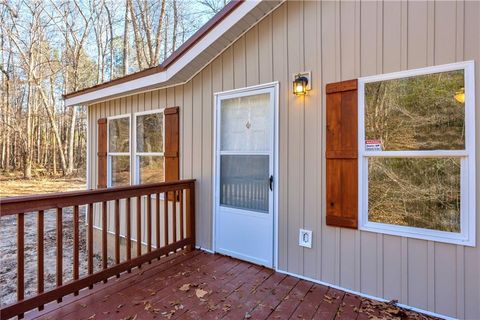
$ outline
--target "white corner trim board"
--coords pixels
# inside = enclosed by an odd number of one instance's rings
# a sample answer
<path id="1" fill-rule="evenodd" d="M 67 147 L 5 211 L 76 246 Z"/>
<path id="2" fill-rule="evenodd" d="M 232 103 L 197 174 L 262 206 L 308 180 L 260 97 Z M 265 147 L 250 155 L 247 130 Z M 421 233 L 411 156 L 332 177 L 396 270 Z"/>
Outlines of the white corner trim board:
<path id="1" fill-rule="evenodd" d="M 65 106 L 81 105 L 90 101 L 94 101 L 108 97 L 124 94 L 126 92 L 159 85 L 169 80 L 174 76 L 196 57 L 217 40 L 228 30 L 242 19 L 262 1 L 260 0 L 250 0 L 244 2 L 230 14 L 218 24 L 190 49 L 164 71 L 147 76 L 135 79 L 90 92 L 65 99 Z"/>

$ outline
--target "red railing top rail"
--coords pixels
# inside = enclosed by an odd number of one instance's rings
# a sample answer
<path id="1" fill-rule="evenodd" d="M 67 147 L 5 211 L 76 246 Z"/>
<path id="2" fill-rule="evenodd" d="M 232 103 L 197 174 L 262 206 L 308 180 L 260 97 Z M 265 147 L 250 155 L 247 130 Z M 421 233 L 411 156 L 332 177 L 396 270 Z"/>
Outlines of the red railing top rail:
<path id="1" fill-rule="evenodd" d="M 186 180 L 171 181 L 159 183 L 135 185 L 89 190 L 54 193 L 24 196 L 20 196 L 8 198 L 0 198 L 0 217 L 20 213 L 57 208 L 62 208 L 70 206 L 80 205 L 126 198 L 140 196 L 148 194 L 159 193 L 181 189 L 189 188 L 190 185 L 195 182 L 195 179 L 188 179 Z"/>

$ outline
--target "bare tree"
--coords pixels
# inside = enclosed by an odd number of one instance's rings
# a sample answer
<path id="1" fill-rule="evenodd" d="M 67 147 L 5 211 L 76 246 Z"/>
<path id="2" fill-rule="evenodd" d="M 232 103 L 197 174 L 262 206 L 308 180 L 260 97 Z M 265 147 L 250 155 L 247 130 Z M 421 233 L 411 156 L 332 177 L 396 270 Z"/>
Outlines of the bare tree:
<path id="1" fill-rule="evenodd" d="M 93 0 L 47 0 L 41 1 L 19 0 L 0 1 L 0 113 L 0 167 L 5 171 L 21 171 L 26 179 L 40 172 L 69 174 L 85 169 L 86 127 L 85 108 L 65 107 L 61 98 L 62 94 L 74 91 L 142 69 L 158 65 L 204 22 L 207 17 L 212 15 L 214 10 L 207 8 L 203 14 L 188 2 L 173 0 L 127 0 L 123 1 Z"/>

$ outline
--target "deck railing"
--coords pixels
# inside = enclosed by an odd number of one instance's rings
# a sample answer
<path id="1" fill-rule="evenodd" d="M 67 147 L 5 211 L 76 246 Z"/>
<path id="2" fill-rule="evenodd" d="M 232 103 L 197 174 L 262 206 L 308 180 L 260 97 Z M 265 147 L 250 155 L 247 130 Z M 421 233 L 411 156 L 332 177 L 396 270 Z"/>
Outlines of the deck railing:
<path id="1" fill-rule="evenodd" d="M 55 300 L 59 302 L 68 294 L 78 294 L 79 290 L 89 287 L 91 289 L 94 284 L 102 281 L 106 282 L 110 277 L 117 276 L 124 272 L 183 248 L 192 247 L 195 243 L 195 180 L 182 180 L 180 181 L 93 190 L 8 198 L 0 200 L 0 217 L 17 215 L 17 301 L 0 309 L 1 320 L 17 316 L 22 319 L 24 313 L 37 308 L 42 309 L 45 304 Z M 37 295 L 25 298 L 25 259 L 25 215 L 32 212 L 37 215 Z M 44 218 L 50 209 L 55 209 L 56 219 L 56 287 L 48 291 L 44 291 Z M 63 284 L 63 236 L 62 232 L 63 208 L 73 208 L 73 260 L 72 281 Z M 86 276 L 79 277 L 79 206 L 87 206 L 87 253 L 88 259 Z M 101 216 L 101 250 L 102 271 L 94 272 L 94 228 L 94 213 L 97 208 Z M 108 238 L 107 215 L 113 213 L 114 225 L 114 266 L 108 266 Z M 124 210 L 125 239 L 126 243 L 124 258 L 121 262 L 120 247 L 120 215 L 122 201 Z M 136 225 L 136 239 L 132 239 L 132 218 Z M 136 242 L 136 256 L 132 258 L 132 240 Z M 155 246 L 152 245 L 152 236 L 155 232 Z M 142 215 L 144 219 L 145 230 L 142 230 Z M 147 243 L 142 244 L 142 233 Z M 163 218 L 160 213 L 163 200 Z M 132 198 L 137 205 L 132 208 Z M 142 255 L 142 246 L 147 250 Z M 163 219 L 163 231 L 160 222 Z M 152 213 L 157 217 L 152 219 Z M 132 216 L 132 209 L 136 212 Z"/>

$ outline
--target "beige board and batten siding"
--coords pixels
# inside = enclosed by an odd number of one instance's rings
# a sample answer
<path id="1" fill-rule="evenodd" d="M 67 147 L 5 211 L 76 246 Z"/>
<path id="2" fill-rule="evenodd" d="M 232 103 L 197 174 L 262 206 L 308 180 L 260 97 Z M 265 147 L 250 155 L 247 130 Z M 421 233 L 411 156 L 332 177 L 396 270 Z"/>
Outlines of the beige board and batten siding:
<path id="1" fill-rule="evenodd" d="M 480 245 L 468 247 L 325 226 L 325 176 L 325 99 L 324 88 L 327 83 L 377 74 L 467 60 L 476 60 L 476 93 L 478 105 L 480 93 L 480 2 L 360 1 L 292 1 L 283 4 L 230 46 L 226 50 L 185 85 L 114 100 L 89 106 L 89 123 L 90 137 L 95 137 L 96 121 L 100 117 L 176 105 L 180 106 L 181 178 L 197 178 L 197 245 L 212 249 L 212 203 L 213 109 L 215 92 L 275 81 L 280 82 L 279 139 L 279 269 L 386 299 L 398 299 L 400 303 L 454 317 L 472 319 L 480 319 Z M 302 70 L 312 70 L 313 88 L 305 98 L 291 95 L 291 75 Z M 298 247 L 298 228 L 312 229 L 314 242 L 312 249 Z M 96 156 L 90 151 L 90 187 L 96 186 Z M 477 141 L 480 141 L 480 112 L 476 112 Z M 96 150 L 96 139 L 90 139 L 90 150 Z M 477 209 L 477 232 L 480 231 L 480 215 Z M 476 195 L 480 199 L 480 187 Z"/>

